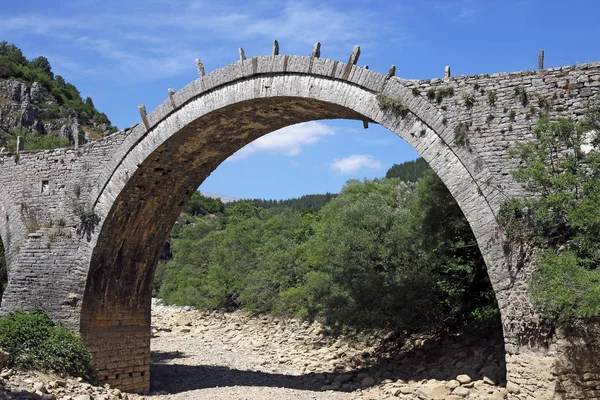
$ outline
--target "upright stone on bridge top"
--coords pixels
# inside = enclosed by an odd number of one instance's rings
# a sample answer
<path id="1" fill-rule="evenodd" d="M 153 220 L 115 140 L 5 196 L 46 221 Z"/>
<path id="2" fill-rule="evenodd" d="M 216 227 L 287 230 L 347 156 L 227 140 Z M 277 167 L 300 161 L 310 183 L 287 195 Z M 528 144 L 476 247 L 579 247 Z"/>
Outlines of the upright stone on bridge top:
<path id="1" fill-rule="evenodd" d="M 395 65 L 392 65 L 390 68 L 386 77 L 386 80 L 388 80 L 396 74 L 396 69 Z"/>
<path id="2" fill-rule="evenodd" d="M 356 65 L 359 59 L 361 51 L 360 50 L 360 46 L 358 45 L 356 45 L 353 49 L 348 62 L 349 65 Z"/>
<path id="3" fill-rule="evenodd" d="M 317 41 L 313 47 L 312 54 L 311 56 L 315 58 L 319 58 L 320 57 L 321 49 L 321 43 Z"/>
<path id="4" fill-rule="evenodd" d="M 142 121 L 147 131 L 148 130 L 150 129 L 150 125 L 148 121 L 147 114 L 145 106 L 146 105 L 140 104 L 138 107 Z"/>
<path id="5" fill-rule="evenodd" d="M 450 66 L 446 66 L 445 69 L 444 75 L 444 79 L 449 79 L 451 75 L 450 68 Z"/>
<path id="6" fill-rule="evenodd" d="M 244 51 L 243 48 L 240 47 L 239 50 L 239 54 L 241 62 L 242 61 L 246 60 L 246 56 Z"/>
<path id="7" fill-rule="evenodd" d="M 346 65 L 346 67 L 342 77 L 342 79 L 347 80 L 350 74 L 353 65 L 356 65 L 359 59 L 360 53 L 360 46 L 356 45 L 353 49 L 348 62 Z"/>
<path id="8" fill-rule="evenodd" d="M 19 136 L 17 136 L 17 140 L 16 149 L 17 155 L 20 151 L 24 150 L 24 141 L 23 137 Z"/>
<path id="9" fill-rule="evenodd" d="M 195 62 L 199 77 L 202 78 L 205 74 L 205 70 L 203 64 L 200 59 L 196 59 Z"/>
<path id="10" fill-rule="evenodd" d="M 173 108 L 174 109 L 178 108 L 177 107 L 174 98 L 175 90 L 171 88 L 168 88 L 168 92 L 170 101 Z"/>
<path id="11" fill-rule="evenodd" d="M 543 70 L 544 68 L 544 49 L 540 50 L 538 57 L 538 68 L 539 70 Z"/>
<path id="12" fill-rule="evenodd" d="M 274 56 L 279 55 L 279 44 L 277 40 L 274 40 L 273 44 L 272 55 Z"/>

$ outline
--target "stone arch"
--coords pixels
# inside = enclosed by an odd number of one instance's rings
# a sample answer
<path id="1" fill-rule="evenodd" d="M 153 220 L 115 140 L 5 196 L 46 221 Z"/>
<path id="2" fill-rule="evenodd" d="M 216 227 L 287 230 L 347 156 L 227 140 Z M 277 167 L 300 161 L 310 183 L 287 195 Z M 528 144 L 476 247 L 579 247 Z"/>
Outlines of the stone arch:
<path id="1" fill-rule="evenodd" d="M 497 225 L 492 192 L 483 184 L 489 174 L 477 153 L 454 143 L 454 122 L 447 123 L 441 112 L 420 96 L 413 95 L 401 79 L 392 78 L 355 66 L 312 57 L 274 56 L 241 61 L 205 76 L 173 95 L 148 116 L 142 112 L 142 122 L 128 136 L 103 171 L 91 198 L 102 221 L 91 241 L 92 255 L 83 298 L 80 324 L 82 335 L 94 354 L 100 379 L 127 390 L 143 391 L 149 388 L 150 291 L 154 270 L 160 249 L 186 201 L 207 176 L 231 154 L 256 138 L 280 128 L 302 122 L 325 119 L 350 119 L 368 121 L 382 125 L 408 142 L 420 153 L 445 183 L 467 217 L 486 261 L 491 281 L 502 309 L 502 292 L 507 285 L 506 258 L 497 236 Z M 393 99 L 402 99 L 408 110 L 400 113 L 381 107 L 375 97 L 380 92 Z"/>

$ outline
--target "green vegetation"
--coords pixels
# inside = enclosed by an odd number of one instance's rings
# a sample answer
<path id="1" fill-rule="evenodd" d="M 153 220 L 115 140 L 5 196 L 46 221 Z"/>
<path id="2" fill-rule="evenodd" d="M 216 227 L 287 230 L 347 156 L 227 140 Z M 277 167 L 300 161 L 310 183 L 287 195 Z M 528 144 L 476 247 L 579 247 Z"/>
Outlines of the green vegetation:
<path id="1" fill-rule="evenodd" d="M 52 370 L 69 374 L 74 376 L 91 377 L 92 371 L 90 367 L 91 357 L 88 349 L 84 346 L 79 337 L 69 331 L 63 326 L 55 325 L 43 310 L 34 312 L 18 312 L 12 313 L 5 317 L 0 318 L 0 347 L 9 353 L 10 357 L 9 362 L 14 366 L 20 369 Z"/>
<path id="2" fill-rule="evenodd" d="M 200 192 L 195 192 L 190 199 L 187 204 L 185 210 L 186 213 L 195 217 L 203 216 L 207 214 L 212 214 L 223 213 L 225 207 L 223 203 L 220 199 L 216 198 L 212 198 L 205 196 L 201 195 Z"/>
<path id="3" fill-rule="evenodd" d="M 171 234 L 172 260 L 158 265 L 153 291 L 168 304 L 192 305 L 202 309 L 235 309 L 241 307 L 254 312 L 280 314 L 323 320 L 333 331 L 387 329 L 409 332 L 440 332 L 472 325 L 484 326 L 499 322 L 498 311 L 483 260 L 467 221 L 445 186 L 422 159 L 391 168 L 387 175 L 403 177 L 348 182 L 339 195 L 324 195 L 317 207 L 298 199 L 282 202 L 238 201 L 210 213 L 182 217 Z M 202 195 L 196 194 L 193 203 L 202 203 Z"/>
<path id="4" fill-rule="evenodd" d="M 387 178 L 397 178 L 404 182 L 416 183 L 418 181 L 423 177 L 426 172 L 430 170 L 430 168 L 426 161 L 421 157 L 420 157 L 415 160 L 405 162 L 401 164 L 394 164 L 387 172 L 385 176 Z"/>
<path id="5" fill-rule="evenodd" d="M 47 90 L 50 96 L 34 106 L 38 108 L 39 116 L 45 121 L 76 116 L 80 124 L 84 126 L 94 135 L 101 132 L 94 132 L 93 124 L 105 124 L 110 126 L 110 121 L 105 114 L 100 112 L 95 108 L 92 100 L 88 96 L 84 101 L 76 87 L 72 84 L 67 82 L 59 75 L 54 75 L 50 63 L 46 57 L 41 56 L 28 61 L 19 48 L 2 40 L 0 44 L 0 78 L 20 80 L 28 85 L 38 82 Z M 66 142 L 61 138 L 46 136 L 28 132 L 26 136 L 26 149 L 34 150 L 60 147 L 64 147 Z M 15 137 L 20 132 L 4 132 L 3 136 L 8 149 L 15 150 Z M 116 127 L 112 127 L 110 131 L 116 131 Z"/>
<path id="6" fill-rule="evenodd" d="M 514 88 L 514 96 L 519 99 L 519 100 L 524 107 L 528 104 L 528 95 L 524 87 L 522 86 L 518 86 Z"/>
<path id="7" fill-rule="evenodd" d="M 589 109 L 584 122 L 568 118 L 550 119 L 544 115 L 532 131 L 536 140 L 529 142 L 519 142 L 511 155 L 520 162 L 513 174 L 516 180 L 523 183 L 535 195 L 507 200 L 502 209 L 502 220 L 512 241 L 527 243 L 535 248 L 538 261 L 537 270 L 531 285 L 532 299 L 544 316 L 560 324 L 567 324 L 576 319 L 598 317 L 600 313 L 600 243 L 597 238 L 600 227 L 600 153 L 597 149 L 600 139 L 600 98 Z M 589 152 L 582 151 L 582 145 L 594 145 Z"/>
<path id="8" fill-rule="evenodd" d="M 41 135 L 36 132 L 30 132 L 22 128 L 15 131 L 13 136 L 9 137 L 7 144 L 7 148 L 11 150 L 16 149 L 17 136 L 21 136 L 24 141 L 24 150 L 38 150 L 62 148 L 70 146 L 70 142 L 68 138 L 48 135 Z"/>
<path id="9" fill-rule="evenodd" d="M 459 146 L 468 148 L 470 146 L 469 129 L 469 124 L 461 122 L 454 128 L 454 135 L 455 133 L 454 139 L 455 143 Z"/>
<path id="10" fill-rule="evenodd" d="M 468 108 L 472 108 L 474 104 L 475 100 L 474 94 L 463 91 L 461 95 L 462 98 L 466 107 Z"/>
<path id="11" fill-rule="evenodd" d="M 447 88 L 442 88 L 438 89 L 435 93 L 435 98 L 438 104 L 442 102 L 444 98 L 453 96 L 454 94 L 454 88 L 450 87 L 445 87 Z"/>
<path id="12" fill-rule="evenodd" d="M 496 102 L 497 98 L 497 92 L 494 90 L 488 90 L 487 93 L 488 103 L 492 106 L 494 106 Z"/>
<path id="13" fill-rule="evenodd" d="M 321 209 L 324 205 L 328 203 L 338 195 L 335 194 L 327 193 L 325 194 L 314 194 L 304 195 L 299 198 L 280 200 L 269 200 L 257 199 L 243 200 L 243 202 L 247 202 L 251 204 L 255 207 L 264 208 L 264 209 L 277 208 L 281 209 L 285 208 L 289 208 L 297 210 L 305 210 L 303 209 L 317 210 Z M 226 205 L 226 207 L 234 206 L 237 202 L 233 202 Z"/>
<path id="14" fill-rule="evenodd" d="M 405 118 L 409 111 L 408 105 L 404 101 L 403 99 L 399 97 L 395 99 L 391 97 L 385 95 L 381 92 L 376 94 L 376 99 L 379 105 L 382 109 L 391 109 L 394 113 L 398 114 Z"/>

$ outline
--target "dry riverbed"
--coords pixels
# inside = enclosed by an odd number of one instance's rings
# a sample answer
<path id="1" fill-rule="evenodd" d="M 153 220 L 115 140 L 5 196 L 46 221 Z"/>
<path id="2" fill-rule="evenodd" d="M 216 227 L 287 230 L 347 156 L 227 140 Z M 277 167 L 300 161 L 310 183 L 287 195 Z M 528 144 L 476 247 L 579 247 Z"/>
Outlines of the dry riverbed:
<path id="1" fill-rule="evenodd" d="M 154 306 L 153 311 L 153 337 L 152 342 L 151 393 L 144 396 L 126 394 L 109 387 L 96 387 L 71 379 L 36 373 L 15 373 L 4 369 L 0 374 L 0 399 L 60 399 L 73 400 L 146 399 L 151 400 L 202 399 L 210 400 L 231 399 L 249 400 L 278 399 L 320 400 L 381 399 L 504 399 L 508 392 L 503 386 L 505 373 L 502 339 L 500 334 L 449 337 L 441 340 L 420 338 L 399 349 L 395 338 L 330 338 L 319 324 L 309 324 L 294 320 L 251 315 L 245 312 L 223 313 L 205 313 L 173 307 Z"/>

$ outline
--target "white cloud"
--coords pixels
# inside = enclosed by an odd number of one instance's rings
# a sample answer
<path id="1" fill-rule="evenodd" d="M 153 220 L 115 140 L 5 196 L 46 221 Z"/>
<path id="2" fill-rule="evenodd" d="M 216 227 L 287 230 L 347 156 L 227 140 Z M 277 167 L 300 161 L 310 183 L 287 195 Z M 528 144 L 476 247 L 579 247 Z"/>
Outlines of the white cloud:
<path id="1" fill-rule="evenodd" d="M 291 126 L 275 131 L 264 136 L 247 145 L 228 158 L 228 161 L 236 161 L 247 157 L 256 152 L 270 152 L 277 153 L 292 157 L 301 153 L 303 148 L 314 144 L 321 141 L 327 136 L 335 135 L 338 132 L 333 128 L 320 122 L 312 121 Z"/>
<path id="2" fill-rule="evenodd" d="M 240 7 L 240 2 L 224 2 L 165 0 L 147 0 L 142 8 L 137 0 L 125 0 L 117 6 L 94 0 L 86 0 L 85 6 L 69 6 L 61 17 L 42 11 L 17 15 L 0 15 L 3 19 L 0 34 L 45 36 L 62 42 L 68 46 L 100 59 L 104 67 L 97 72 L 105 78 L 139 82 L 156 80 L 177 75 L 187 71 L 193 74 L 195 57 L 202 57 L 208 67 L 212 63 L 220 67 L 224 62 L 235 60 L 236 48 L 244 45 L 249 56 L 254 51 L 261 51 L 255 43 L 265 43 L 265 49 L 273 39 L 279 39 L 283 52 L 309 54 L 315 41 L 324 41 L 324 52 L 331 58 L 346 57 L 353 45 L 371 43 L 375 49 L 377 38 L 390 31 L 391 26 L 382 22 L 377 12 L 363 6 L 353 7 L 339 7 L 313 1 L 285 1 L 275 7 L 272 2 L 258 1 L 251 7 Z M 95 69 L 98 62 L 79 57 L 70 61 L 86 64 L 83 70 Z"/>
<path id="3" fill-rule="evenodd" d="M 359 170 L 364 168 L 372 170 L 377 170 L 382 168 L 382 164 L 371 155 L 367 154 L 355 154 L 348 157 L 340 159 L 335 159 L 330 165 L 330 169 L 340 175 L 348 174 L 353 173 Z"/>

